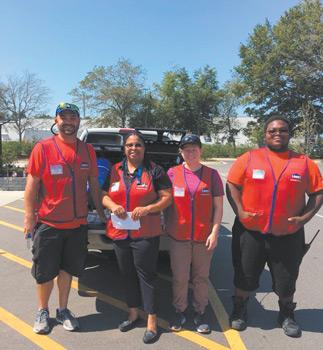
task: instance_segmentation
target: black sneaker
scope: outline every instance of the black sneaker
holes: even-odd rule
[[[233,310],[230,316],[230,324],[231,328],[238,331],[242,331],[246,329],[247,327],[247,304],[249,299],[244,299],[240,297],[234,296],[232,297],[233,305]]]
[[[294,313],[294,311],[296,307],[296,303],[291,302],[283,303],[279,300],[280,313],[279,311],[278,322],[287,336],[297,338],[301,336],[302,335],[302,331],[300,327],[295,320]]]
[[[196,312],[193,320],[196,327],[196,330],[198,333],[207,334],[211,332],[210,326],[206,318],[206,317],[205,313],[198,313]]]
[[[69,309],[65,309],[61,310],[57,309],[56,312],[56,321],[61,324],[62,324],[64,329],[68,331],[74,331],[80,328],[79,323],[75,316]]]
[[[38,334],[45,334],[49,333],[50,328],[49,327],[49,313],[48,309],[42,309],[38,311],[36,315],[36,319],[34,324],[33,331]]]
[[[186,318],[184,313],[179,311],[175,311],[177,312],[174,312],[173,316],[170,322],[169,323],[169,329],[176,332],[181,330],[186,321]]]

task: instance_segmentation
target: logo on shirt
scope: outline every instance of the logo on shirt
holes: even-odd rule
[[[145,190],[148,188],[148,185],[144,183],[137,183],[136,188],[136,189],[140,189]]]
[[[204,188],[201,190],[201,194],[208,194],[209,193],[209,189],[208,188]]]
[[[291,181],[296,181],[298,182],[302,180],[302,176],[300,174],[294,173],[291,175]]]
[[[83,169],[89,169],[89,163],[85,162],[83,162],[80,164],[80,168]]]

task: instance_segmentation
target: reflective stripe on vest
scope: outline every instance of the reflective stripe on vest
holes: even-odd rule
[[[166,209],[165,217],[166,221],[166,230],[170,236],[177,240],[193,240],[199,242],[205,242],[212,229],[213,211],[213,199],[211,190],[212,186],[212,169],[206,166],[202,166],[201,178],[195,193],[191,196],[185,177],[185,172],[184,165],[180,165],[173,168],[174,172],[173,185],[173,201],[171,206]]]
[[[307,160],[306,156],[290,151],[288,159],[279,177],[276,179],[272,166],[269,159],[268,152],[266,148],[250,151],[249,162],[245,172],[244,181],[242,187],[242,205],[244,210],[249,212],[256,213],[256,216],[241,220],[242,224],[248,229],[276,235],[284,235],[293,233],[297,231],[297,226],[287,220],[290,217],[301,215],[305,205],[305,195],[308,183],[308,179]]]
[[[121,166],[122,162],[121,162],[114,165],[112,169],[109,189],[108,194],[112,201],[124,207],[126,211],[132,212],[137,207],[146,206],[155,201],[158,197],[153,185],[153,181],[152,177],[145,168],[143,170],[140,184],[137,178],[132,182],[128,190],[125,183]],[[140,218],[140,230],[123,230],[114,228],[111,220],[108,220],[107,225],[106,235],[113,240],[120,240],[125,239],[129,236],[134,239],[139,238],[159,236],[161,233],[161,228],[160,213],[153,213]]]
[[[38,215],[40,220],[56,223],[70,222],[76,219],[86,218],[88,214],[86,184],[90,173],[91,161],[88,149],[86,144],[78,140],[74,163],[70,165],[66,162],[60,149],[55,140],[55,136],[51,138],[41,141],[44,157],[43,171],[41,176]]]

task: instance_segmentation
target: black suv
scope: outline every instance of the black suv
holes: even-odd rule
[[[179,140],[185,135],[185,131],[181,130],[157,129],[135,128],[137,129],[123,128],[92,128],[84,130],[80,137],[81,140],[92,145],[98,155],[105,157],[109,160],[112,165],[122,160],[123,154],[123,137],[132,130],[140,131],[143,135],[145,140],[146,151],[150,160],[163,167],[166,172],[171,167],[181,163],[182,159],[178,153]],[[103,251],[112,249],[111,240],[105,234],[105,225],[100,220],[96,213],[95,208],[91,207],[88,215],[89,235],[89,249],[99,250]],[[161,250],[168,250],[167,240],[166,236],[162,236],[160,247]]]

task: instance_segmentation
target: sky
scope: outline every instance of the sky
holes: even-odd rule
[[[233,68],[240,63],[239,48],[241,44],[246,43],[255,26],[264,23],[267,18],[272,24],[276,23],[286,10],[300,2],[295,0],[126,0],[0,0],[0,81],[6,81],[8,76],[19,75],[26,71],[36,74],[51,91],[51,98],[47,105],[46,113],[54,115],[57,104],[62,101],[66,102],[72,100],[68,93],[96,66],[107,66],[116,64],[119,58],[127,58],[135,65],[141,65],[146,72],[146,86],[161,82],[164,73],[176,67],[185,67],[190,74],[207,64],[216,69],[219,86],[232,77]]]

